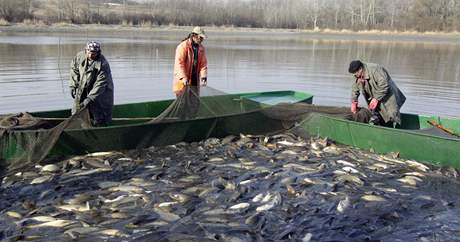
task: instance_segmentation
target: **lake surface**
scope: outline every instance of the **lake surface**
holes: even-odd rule
[[[293,90],[310,92],[315,95],[314,103],[322,105],[332,105],[349,106],[350,100],[351,76],[347,72],[349,61],[358,58],[383,65],[406,96],[407,100],[401,111],[405,112],[460,117],[460,45],[458,39],[441,38],[391,37],[380,35],[375,36],[319,34],[292,32],[281,33],[267,32],[248,32],[208,31],[208,39],[204,42],[208,57],[209,75],[208,80],[209,86],[229,93],[257,91],[282,90]],[[72,102],[68,88],[70,62],[76,53],[84,48],[85,43],[89,40],[97,40],[102,42],[103,53],[110,63],[115,87],[115,104],[172,98],[172,77],[175,47],[188,34],[183,31],[164,30],[152,31],[134,30],[126,31],[108,30],[100,31],[75,30],[70,32],[48,33],[0,32],[0,113],[47,110],[69,108]],[[360,104],[365,104],[361,98]]]

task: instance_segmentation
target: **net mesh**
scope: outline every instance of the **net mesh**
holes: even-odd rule
[[[50,121],[35,117],[28,113],[23,113],[0,116],[0,144],[1,170],[6,171],[10,173],[38,163],[44,159],[54,146],[65,129],[91,128],[88,110],[83,108],[83,110],[55,125]]]
[[[2,159],[3,171],[13,171],[42,162],[45,158],[50,159],[62,158],[65,154],[80,154],[118,149],[131,149],[162,145],[174,144],[183,141],[189,142],[202,140],[211,137],[221,137],[243,133],[252,134],[265,134],[276,133],[287,129],[311,113],[317,112],[343,118],[360,121],[366,121],[367,114],[363,112],[354,115],[350,113],[348,108],[320,106],[302,103],[293,104],[283,103],[272,105],[247,97],[236,95],[226,94],[210,87],[199,88],[187,87],[184,92],[172,101],[127,105],[114,109],[114,119],[108,127],[91,127],[88,111],[85,109],[68,118],[38,117],[25,113],[0,117],[0,155]],[[47,116],[55,115],[51,113]]]
[[[201,88],[201,90],[194,87],[187,86],[182,94],[177,97],[161,114],[154,118],[148,123],[159,123],[171,120],[181,120],[200,119],[228,115],[261,109],[260,103],[247,99],[238,99],[210,87]]]

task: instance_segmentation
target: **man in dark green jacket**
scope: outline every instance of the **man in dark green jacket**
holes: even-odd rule
[[[391,78],[385,68],[377,64],[371,63],[365,63],[358,60],[353,60],[349,66],[349,72],[354,75],[354,79],[352,87],[352,93],[351,97],[352,101],[351,110],[355,114],[358,110],[358,98],[361,92],[368,105],[369,110],[375,115],[371,119],[373,123],[387,126],[401,124],[400,109],[406,99],[403,93],[398,88]]]
[[[109,64],[105,58],[101,53],[101,46],[99,42],[91,41],[86,44],[85,50],[78,53],[74,58],[71,64],[71,73],[70,86],[71,94],[75,101],[74,106],[72,110],[72,114],[86,107],[88,108],[90,115],[92,124],[95,126],[105,126],[112,120],[113,94],[114,90],[110,67]]]

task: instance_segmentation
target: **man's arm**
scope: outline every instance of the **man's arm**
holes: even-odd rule
[[[200,79],[206,86],[207,82],[207,74],[208,69],[207,60],[206,52],[204,48],[205,47],[201,47],[203,48],[202,50],[200,64],[200,69],[199,71],[200,75]]]
[[[175,59],[175,64],[176,66],[174,75],[175,75],[178,80],[187,81],[190,81],[188,80],[187,80],[186,67],[187,61],[186,48],[181,44],[176,48]]]
[[[383,67],[379,66],[378,67],[373,74],[375,80],[376,89],[374,90],[374,94],[373,98],[377,99],[380,102],[383,98],[389,94],[390,88],[389,83],[390,77],[386,70]]]
[[[110,67],[108,62],[104,62],[103,64],[102,62],[101,68],[98,73],[97,77],[94,84],[87,97],[84,101],[84,105],[86,105],[90,103],[95,101],[99,96],[105,92],[112,80]]]
[[[351,100],[352,102],[355,101],[357,102],[360,95],[360,90],[356,80],[354,80],[352,85],[351,92]]]
[[[80,75],[79,70],[79,66],[78,55],[74,57],[75,58],[71,61],[70,68],[70,77],[69,86],[71,90],[71,91],[77,89],[79,85]]]

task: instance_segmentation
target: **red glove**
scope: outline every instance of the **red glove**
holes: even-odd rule
[[[373,98],[369,104],[368,106],[370,110],[375,110],[377,108],[379,101],[377,99]]]
[[[351,107],[351,111],[352,113],[356,113],[358,110],[358,102],[356,101],[352,101]]]

